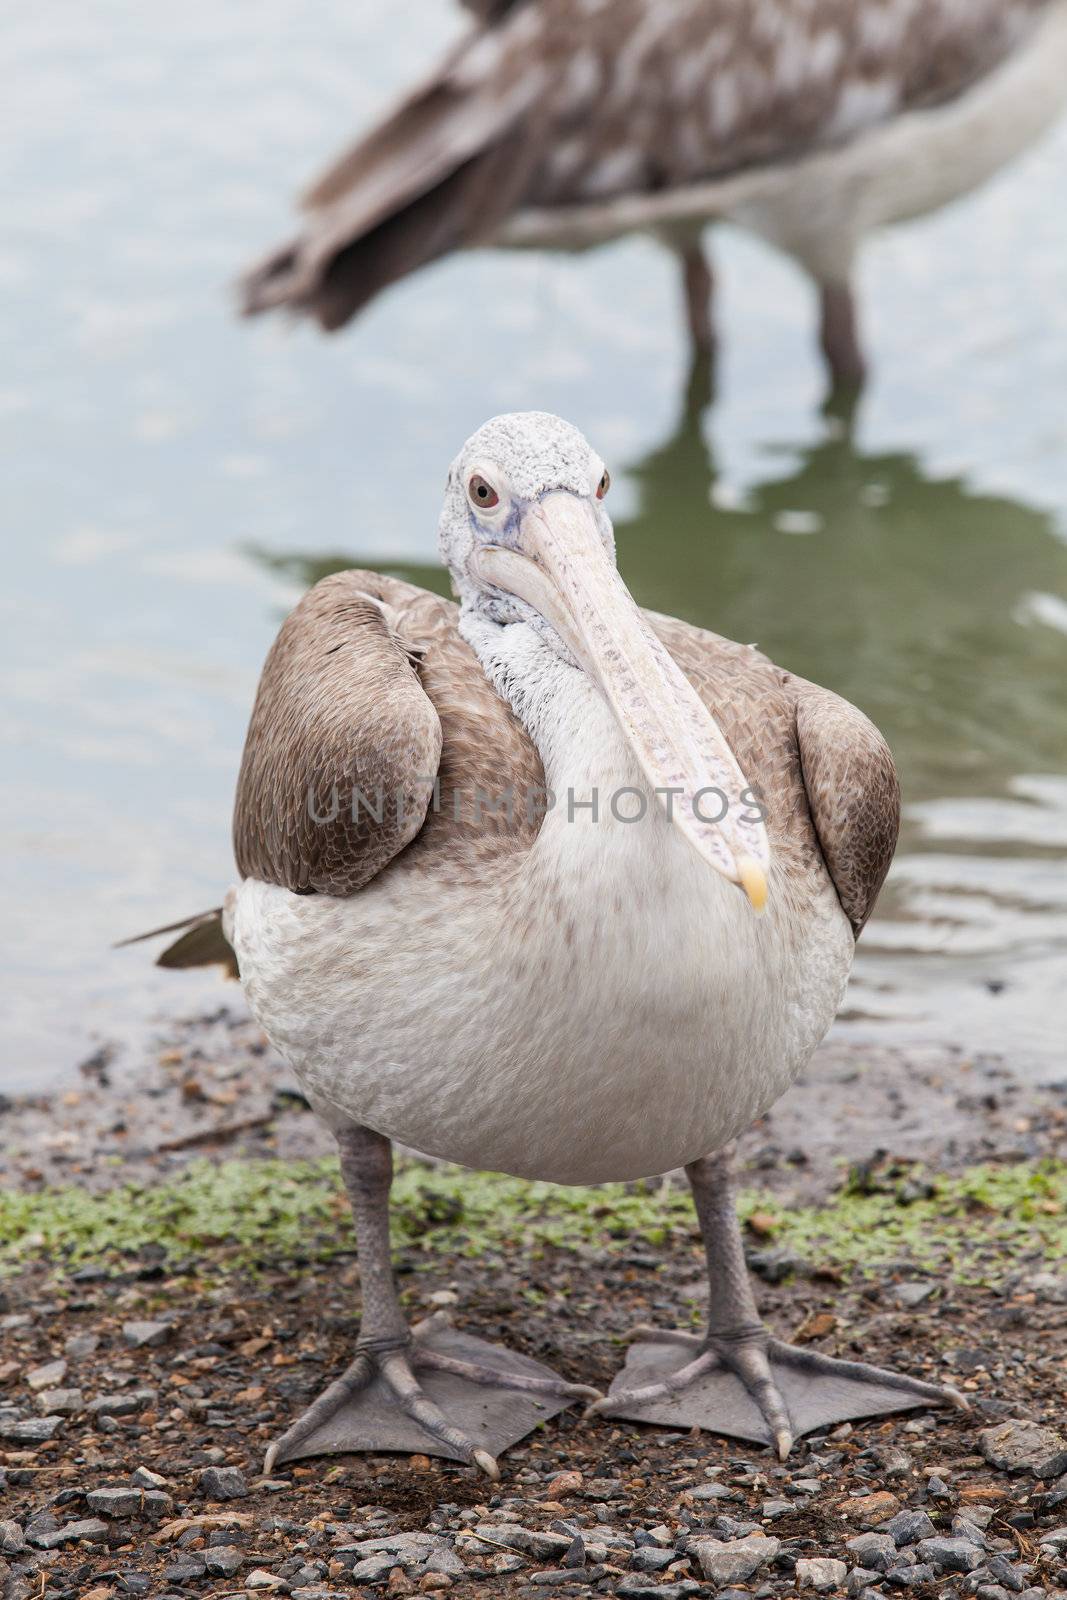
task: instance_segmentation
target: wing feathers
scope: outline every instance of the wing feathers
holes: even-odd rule
[[[854,705],[817,686],[797,679],[796,726],[804,782],[819,844],[844,909],[858,937],[872,911],[891,864],[899,831],[900,791],[892,755],[882,735]]]
[[[324,579],[302,599],[283,625],[264,666],[245,746],[234,813],[234,846],[239,872],[303,892],[350,895],[376,874],[417,835],[426,816],[441,752],[441,724],[403,645],[395,637],[383,605],[383,581],[368,573],[343,572]]]

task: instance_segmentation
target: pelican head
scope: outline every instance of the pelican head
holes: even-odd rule
[[[762,817],[750,785],[714,719],[637,606],[617,571],[612,525],[604,501],[611,482],[604,462],[574,426],[550,414],[533,412],[504,415],[490,420],[467,441],[450,470],[439,530],[440,547],[464,611],[473,612],[500,627],[527,623],[574,668],[589,675],[601,690],[645,776],[673,821],[704,861],[742,888],[757,911],[765,904],[769,847]]]

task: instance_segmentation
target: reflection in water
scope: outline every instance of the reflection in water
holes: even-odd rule
[[[869,1027],[874,1016],[901,1031],[1053,1063],[1067,1028],[1047,997],[1059,992],[1051,971],[1067,947],[1067,877],[1059,864],[1067,833],[1067,782],[1052,777],[1067,750],[1067,634],[1057,602],[1067,591],[1067,551],[1046,515],[1006,499],[971,492],[961,479],[928,477],[912,455],[864,452],[848,415],[828,414],[822,436],[812,447],[767,446],[761,479],[740,496],[719,478],[709,437],[706,372],[696,371],[673,437],[628,470],[637,506],[616,524],[620,568],[640,603],[757,643],[776,661],[849,697],[871,715],[891,741],[901,774],[906,807],[901,849],[885,897],[861,947],[848,1015]],[[370,565],[447,594],[448,578],[437,566],[370,562],[353,555],[279,555],[258,549],[256,559],[306,585],[352,563]]]

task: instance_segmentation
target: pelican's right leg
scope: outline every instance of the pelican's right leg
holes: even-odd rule
[[[355,1356],[346,1370],[267,1451],[264,1470],[269,1474],[278,1463],[310,1455],[362,1451],[399,1451],[435,1454],[474,1464],[494,1478],[499,1475],[495,1455],[576,1400],[599,1398],[596,1389],[564,1381],[539,1363],[451,1328],[440,1314],[409,1330],[399,1303],[391,1261],[388,1209],[393,1170],[390,1140],[366,1128],[352,1125],[337,1133],[342,1173],[354,1215],[362,1291],[362,1318]]]

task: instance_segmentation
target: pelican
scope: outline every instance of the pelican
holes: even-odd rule
[[[1050,127],[1067,97],[1067,0],[673,0],[468,0],[474,27],[394,110],[330,164],[304,195],[301,232],[247,271],[241,291],[248,314],[284,306],[314,317],[325,330],[338,329],[387,285],[454,249],[487,245],[582,249],[637,229],[658,234],[681,258],[689,330],[697,353],[713,348],[712,274],[700,240],[706,222],[724,220],[754,232],[797,262],[818,290],[821,346],[834,383],[855,387],[864,377],[865,363],[852,286],[858,248],[870,231],[933,211],[982,184]]]
[[[783,1457],[799,1434],[827,1423],[959,1398],[922,1380],[788,1346],[763,1327],[748,1279],[734,1197],[730,1142],[786,1090],[829,1028],[896,843],[900,797],[891,754],[875,727],[845,700],[774,665],[755,648],[638,608],[617,571],[605,463],[575,427],[549,414],[497,416],[469,438],[449,470],[438,538],[459,606],[405,582],[364,571],[334,573],[309,590],[283,625],[263,668],[238,781],[233,838],[240,882],[227,893],[220,919],[252,1012],[295,1071],[313,1108],[335,1135],[356,1229],[362,1290],[361,1325],[351,1364],[267,1452],[266,1467],[313,1453],[374,1449],[429,1451],[497,1473],[496,1455],[544,1418],[581,1399],[597,1414],[704,1428],[775,1445]],[[568,1185],[639,1179],[685,1166],[706,1248],[710,1311],[703,1335],[642,1329],[607,1396],[435,1318],[409,1329],[399,1304],[388,1247],[392,1141],[454,1163]],[[220,914],[207,914],[173,947],[170,964],[202,958]]]

